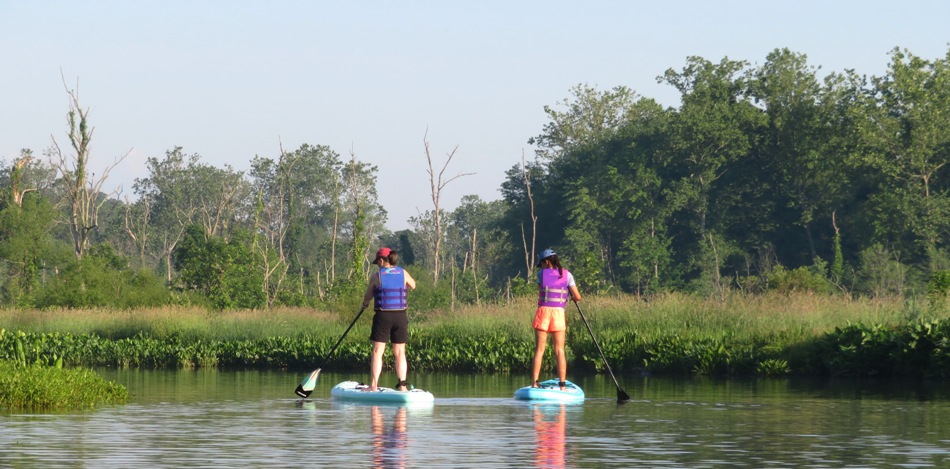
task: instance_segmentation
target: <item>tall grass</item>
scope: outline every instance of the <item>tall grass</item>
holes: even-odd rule
[[[860,355],[867,350],[900,357],[890,360],[891,372],[900,372],[900,363],[911,356],[920,374],[950,375],[942,366],[950,360],[950,320],[949,309],[931,302],[917,302],[900,299],[869,299],[803,294],[747,296],[734,294],[718,300],[683,294],[668,294],[645,299],[632,296],[586,297],[580,305],[599,344],[615,369],[641,372],[723,374],[848,374],[874,374],[874,361]],[[307,369],[321,362],[355,314],[298,309],[210,312],[201,309],[168,307],[125,311],[106,310],[0,311],[0,330],[16,331],[29,350],[31,362],[44,363],[51,356],[63,357],[66,365],[144,367],[198,367],[202,366]],[[530,324],[536,307],[534,298],[522,297],[506,305],[467,306],[440,310],[410,309],[410,364],[418,370],[473,371],[526,371],[535,344]],[[568,357],[572,367],[603,372],[602,358],[573,304],[569,304]],[[368,310],[338,349],[333,362],[342,367],[365,367],[372,312]],[[10,333],[0,336],[0,358],[12,351]]]
[[[729,295],[724,300],[681,294],[667,294],[645,300],[627,296],[615,297],[602,297],[580,304],[591,323],[602,321],[601,328],[622,327],[636,334],[651,337],[674,335],[682,338],[699,339],[728,335],[743,337],[789,334],[812,336],[849,323],[874,323],[894,325],[921,315],[921,309],[898,298],[874,299],[800,293],[793,295],[766,294],[753,296]],[[933,311],[934,316],[946,317],[947,312]]]
[[[93,309],[18,310],[12,309],[0,310],[0,327],[11,330],[40,333],[89,334],[111,339],[120,339],[142,336],[157,338],[177,337],[187,340],[231,340],[254,339],[269,337],[297,337],[321,333],[328,324],[341,319],[336,314],[304,308],[280,308],[269,310],[256,310],[215,312],[195,307],[166,306],[131,310]]]

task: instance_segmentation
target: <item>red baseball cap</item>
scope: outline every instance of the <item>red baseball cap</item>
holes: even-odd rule
[[[391,249],[387,247],[383,247],[378,250],[375,257],[374,262],[380,259],[381,258],[388,258],[391,252]]]

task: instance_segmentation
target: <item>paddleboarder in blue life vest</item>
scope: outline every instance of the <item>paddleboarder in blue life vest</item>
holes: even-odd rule
[[[394,358],[394,365],[398,381],[396,388],[399,391],[408,391],[407,374],[406,345],[408,339],[407,290],[415,289],[416,283],[409,273],[396,265],[398,260],[398,253],[384,246],[378,250],[373,263],[378,265],[379,271],[371,276],[364,296],[363,307],[367,307],[372,299],[375,311],[370,338],[372,345],[371,372],[371,382],[366,391],[376,391],[383,366],[383,359],[386,343],[391,341]]]
[[[574,277],[568,270],[562,267],[556,253],[551,249],[545,249],[540,255],[538,276],[539,296],[538,305],[532,325],[535,330],[536,344],[532,372],[532,387],[537,387],[548,336],[550,334],[553,338],[554,353],[556,360],[560,389],[564,390],[566,385],[567,363],[565,352],[566,329],[565,308],[569,297],[578,303],[581,299]]]

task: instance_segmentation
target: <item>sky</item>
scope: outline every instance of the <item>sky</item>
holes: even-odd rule
[[[890,53],[896,46],[929,60],[946,57],[950,41],[950,1],[914,1],[632,1],[334,1],[0,1],[0,159],[9,163],[26,147],[39,157],[55,140],[68,147],[66,115],[70,105],[67,88],[76,90],[93,126],[91,163],[101,171],[126,155],[110,172],[104,188],[121,190],[121,197],[134,199],[133,181],[148,176],[144,162],[178,146],[210,165],[247,171],[254,156],[275,158],[304,144],[328,146],[347,161],[351,155],[378,168],[378,192],[392,231],[409,228],[408,219],[432,209],[425,140],[438,172],[454,150],[454,157],[445,168],[445,179],[471,172],[448,183],[442,192],[441,209],[454,210],[465,194],[496,201],[507,170],[535,157],[529,139],[542,133],[547,117],[544,106],[559,107],[575,85],[585,84],[604,91],[623,85],[670,108],[679,105],[676,91],[655,79],[669,68],[680,70],[690,55],[717,62],[726,57],[759,65],[777,47],[804,54],[820,74],[850,69],[869,76],[885,75]]]

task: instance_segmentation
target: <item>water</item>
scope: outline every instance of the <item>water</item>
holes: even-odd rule
[[[808,467],[819,468],[950,467],[950,390],[941,382],[929,386],[856,382],[759,381],[629,378],[620,384],[633,400],[620,406],[616,402],[617,389],[608,376],[571,377],[589,397],[580,405],[538,405],[512,400],[513,390],[528,383],[524,376],[436,375],[410,377],[415,384],[436,394],[434,406],[379,406],[341,403],[328,398],[331,385],[347,379],[365,379],[365,375],[323,373],[311,399],[299,400],[292,392],[305,373],[257,372],[99,370],[105,377],[126,385],[134,396],[131,404],[60,414],[0,414],[0,467],[386,467],[544,467],[769,468]]]

